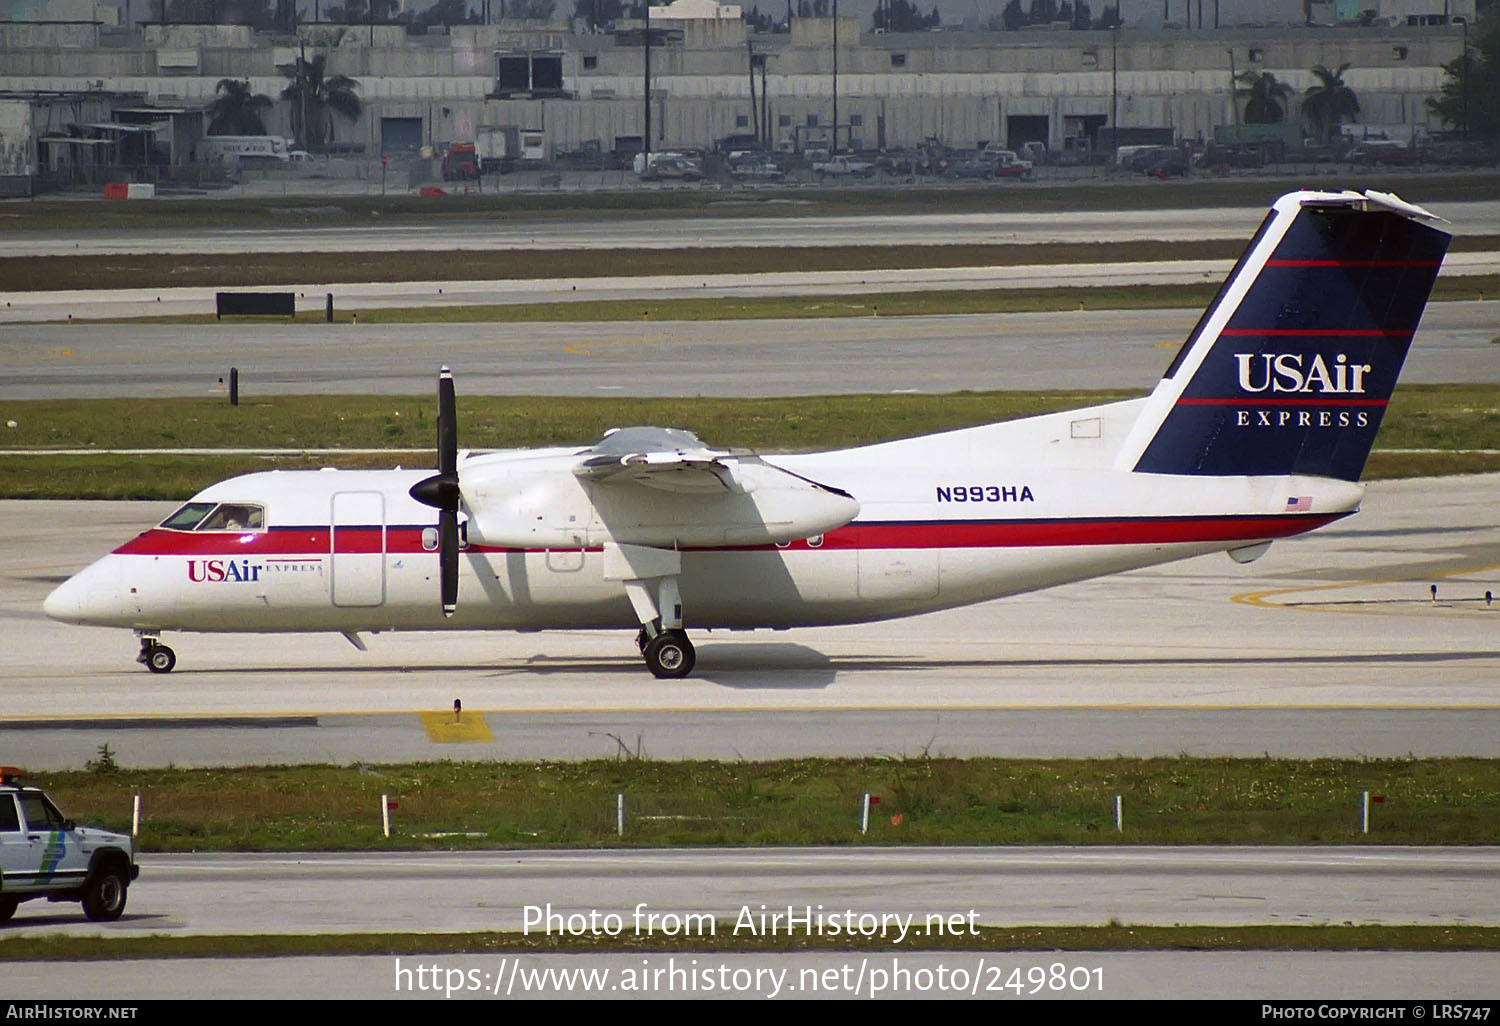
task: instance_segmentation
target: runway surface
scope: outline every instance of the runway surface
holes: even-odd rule
[[[194,253],[398,251],[533,248],[614,249],[632,247],[908,245],[1086,243],[1117,241],[1249,238],[1281,191],[1269,186],[1263,204],[1147,210],[839,215],[796,216],[800,204],[794,195],[781,204],[782,216],[715,216],[711,217],[611,216],[508,217],[473,221],[445,220],[429,224],[322,227],[299,225],[299,217],[318,213],[317,201],[307,198],[287,202],[284,228],[203,228],[13,231],[0,236],[0,257],[140,253]],[[1491,234],[1500,222],[1500,199],[1431,203],[1432,212],[1448,220],[1456,234]]]
[[[1077,311],[933,317],[630,323],[347,325],[0,325],[0,400],[85,397],[211,395],[232,364],[240,369],[242,394],[431,394],[438,366],[455,369],[461,403],[463,394],[686,396],[802,395],[905,391],[943,392],[970,389],[1124,388],[1150,390],[1200,316],[1198,309]],[[1429,304],[1403,371],[1403,383],[1500,382],[1499,296],[1488,300]]]
[[[862,316],[878,315],[880,296],[897,293],[963,290],[1085,288],[1112,286],[1159,286],[1220,283],[1232,268],[1231,260],[1132,261],[1128,262],[1026,265],[845,271],[595,277],[466,281],[412,281],[397,283],[304,283],[275,286],[272,290],[295,293],[297,310],[320,317],[330,295],[340,315],[381,308],[431,308],[461,305],[504,305],[590,301],[701,299],[747,300],[752,298],[798,296],[867,297],[852,307]],[[1,295],[0,325],[58,322],[71,327],[90,320],[179,316],[206,316],[215,312],[217,287],[176,287],[22,292]],[[1453,253],[1445,260],[1442,275],[1447,280],[1500,273],[1500,252]],[[247,327],[244,321],[212,327],[229,330]]]
[[[1310,952],[916,952],[911,945],[921,933],[962,932],[973,925],[1206,924],[1492,924],[1500,903],[1500,850],[1428,848],[1115,848],[857,849],[147,856],[121,921],[91,925],[69,905],[23,904],[3,935],[190,936],[194,934],[509,931],[633,934],[639,925],[689,936],[765,936],[772,921],[782,938],[838,928],[880,939],[878,951],[739,954],[654,953],[557,955],[470,955],[129,961],[97,963],[13,963],[6,966],[8,996],[129,999],[186,997],[305,998],[451,997],[606,996],[870,996],[1198,998],[1492,998],[1500,956],[1494,953]],[[644,969],[654,984],[633,986],[622,973]],[[1056,973],[1067,986],[1037,987]],[[593,972],[593,982],[556,974]],[[704,973],[726,982],[715,994]]]
[[[78,766],[107,740],[126,765],[611,756],[624,744],[656,757],[764,758],[800,754],[1261,754],[1371,756],[1442,754],[1500,755],[1500,604],[1486,605],[1484,592],[1500,593],[1500,475],[1373,483],[1362,513],[1318,533],[1275,544],[1265,558],[1244,567],[1218,555],[889,624],[750,634],[696,633],[699,667],[688,681],[657,682],[639,665],[628,632],[378,634],[361,654],[336,635],[168,635],[179,669],[154,677],[134,663],[135,641],[127,631],[71,627],[45,620],[39,605],[53,584],[164,514],[171,504],[0,503],[0,678],[5,680],[0,745],[26,766]],[[450,710],[454,699],[486,720],[490,740],[453,743],[429,738],[416,713]]]
[[[73,904],[23,903],[4,934],[126,937],[212,935],[507,931],[547,935],[547,906],[562,919],[551,926],[555,935],[566,933],[568,915],[613,914],[644,931],[654,924],[685,936],[724,935],[723,927],[691,928],[686,916],[744,921],[747,909],[756,929],[728,935],[743,938],[769,935],[758,913],[794,909],[891,917],[883,937],[892,947],[951,932],[954,916],[967,925],[1200,925],[1437,924],[1500,925],[1500,849],[1431,847],[1101,848],[1026,847],[659,849],[655,850],[141,855],[141,878],[131,887],[126,915],[114,923],[90,923]],[[850,808],[850,835],[857,835],[857,810]],[[352,895],[380,895],[379,900],[349,900]]]
[[[5,966],[12,993],[23,999],[60,995],[105,1001],[191,997],[222,1000],[307,999],[356,1000],[566,999],[579,1000],[747,998],[808,1000],[861,998],[1031,1000],[1087,999],[1367,1001],[1428,999],[1423,1012],[1458,1001],[1491,1002],[1500,970],[1500,957],[1485,953],[1331,952],[1043,952],[939,953],[886,951],[874,953],[538,955],[462,955],[80,962],[76,963],[17,963]],[[1054,975],[1078,983],[1051,988]]]

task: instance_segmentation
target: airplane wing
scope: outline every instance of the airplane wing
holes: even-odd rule
[[[742,491],[733,476],[732,462],[713,455],[672,452],[646,452],[621,455],[608,454],[592,456],[575,467],[573,473],[581,479],[604,483],[631,483],[670,492],[691,493],[717,493]]]
[[[584,458],[572,471],[580,479],[602,483],[639,485],[663,491],[682,493],[719,493],[744,491],[735,476],[736,453],[708,448],[693,432],[678,429],[651,427],[632,427],[612,430],[591,447],[580,453]]]

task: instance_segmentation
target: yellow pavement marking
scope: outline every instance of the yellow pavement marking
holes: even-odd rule
[[[1500,711],[1498,703],[1285,703],[1145,702],[1135,703],[913,705],[909,704],[866,704],[842,706],[750,705],[719,706],[715,705],[518,708],[491,709],[484,712],[503,716],[618,715],[639,714],[749,713],[952,712],[1096,712],[1183,711],[1190,712],[1273,711]],[[122,727],[129,728],[133,719],[174,720],[189,724],[195,719],[218,720],[225,717],[225,713],[131,713],[76,716],[45,716],[27,713],[9,718],[8,722],[95,720],[118,721]],[[412,715],[446,721],[444,731],[452,723],[452,712],[435,713],[416,710],[324,710],[311,712],[227,714],[252,719],[271,716],[399,718]],[[489,731],[480,711],[464,711],[463,720],[479,716],[484,731]],[[494,739],[481,736],[478,741]]]
[[[1500,563],[1476,567],[1468,567],[1416,576],[1374,579],[1245,593],[1231,596],[1233,602],[1274,609],[1293,609],[1301,611],[1355,613],[1390,615],[1406,611],[1394,608],[1356,608],[1356,604],[1415,607],[1420,608],[1456,608],[1450,600],[1439,599],[1435,604],[1423,597],[1382,602],[1375,600],[1348,599],[1346,603],[1334,598],[1315,603],[1275,601],[1278,597],[1440,579],[1500,570]],[[1461,612],[1484,612],[1486,607],[1467,605],[1459,608]],[[1479,600],[1469,598],[1468,604]]]
[[[474,711],[467,711],[458,716],[451,712],[422,712],[418,714],[430,741],[437,743],[484,743],[494,741],[493,737],[482,714]]]

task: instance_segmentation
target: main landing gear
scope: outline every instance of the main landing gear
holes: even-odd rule
[[[658,678],[681,678],[687,676],[695,666],[695,650],[685,631],[679,628],[662,630],[658,623],[654,625],[658,631],[654,637],[648,633],[648,628],[643,627],[637,636],[636,642],[648,668]]]
[[[145,665],[151,672],[161,674],[168,673],[175,667],[176,659],[174,650],[160,643],[156,634],[140,633],[141,650],[136,660]]]
[[[695,651],[683,628],[683,606],[678,583],[681,570],[681,555],[676,549],[608,543],[604,547],[604,579],[621,581],[641,626],[636,640],[647,667],[656,678],[683,678],[691,672],[695,663]]]

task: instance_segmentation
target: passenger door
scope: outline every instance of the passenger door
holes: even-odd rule
[[[330,542],[331,552],[331,602],[337,607],[375,607],[383,604],[385,596],[385,561],[386,539],[384,511],[384,495],[379,492],[336,492],[332,498]]]

